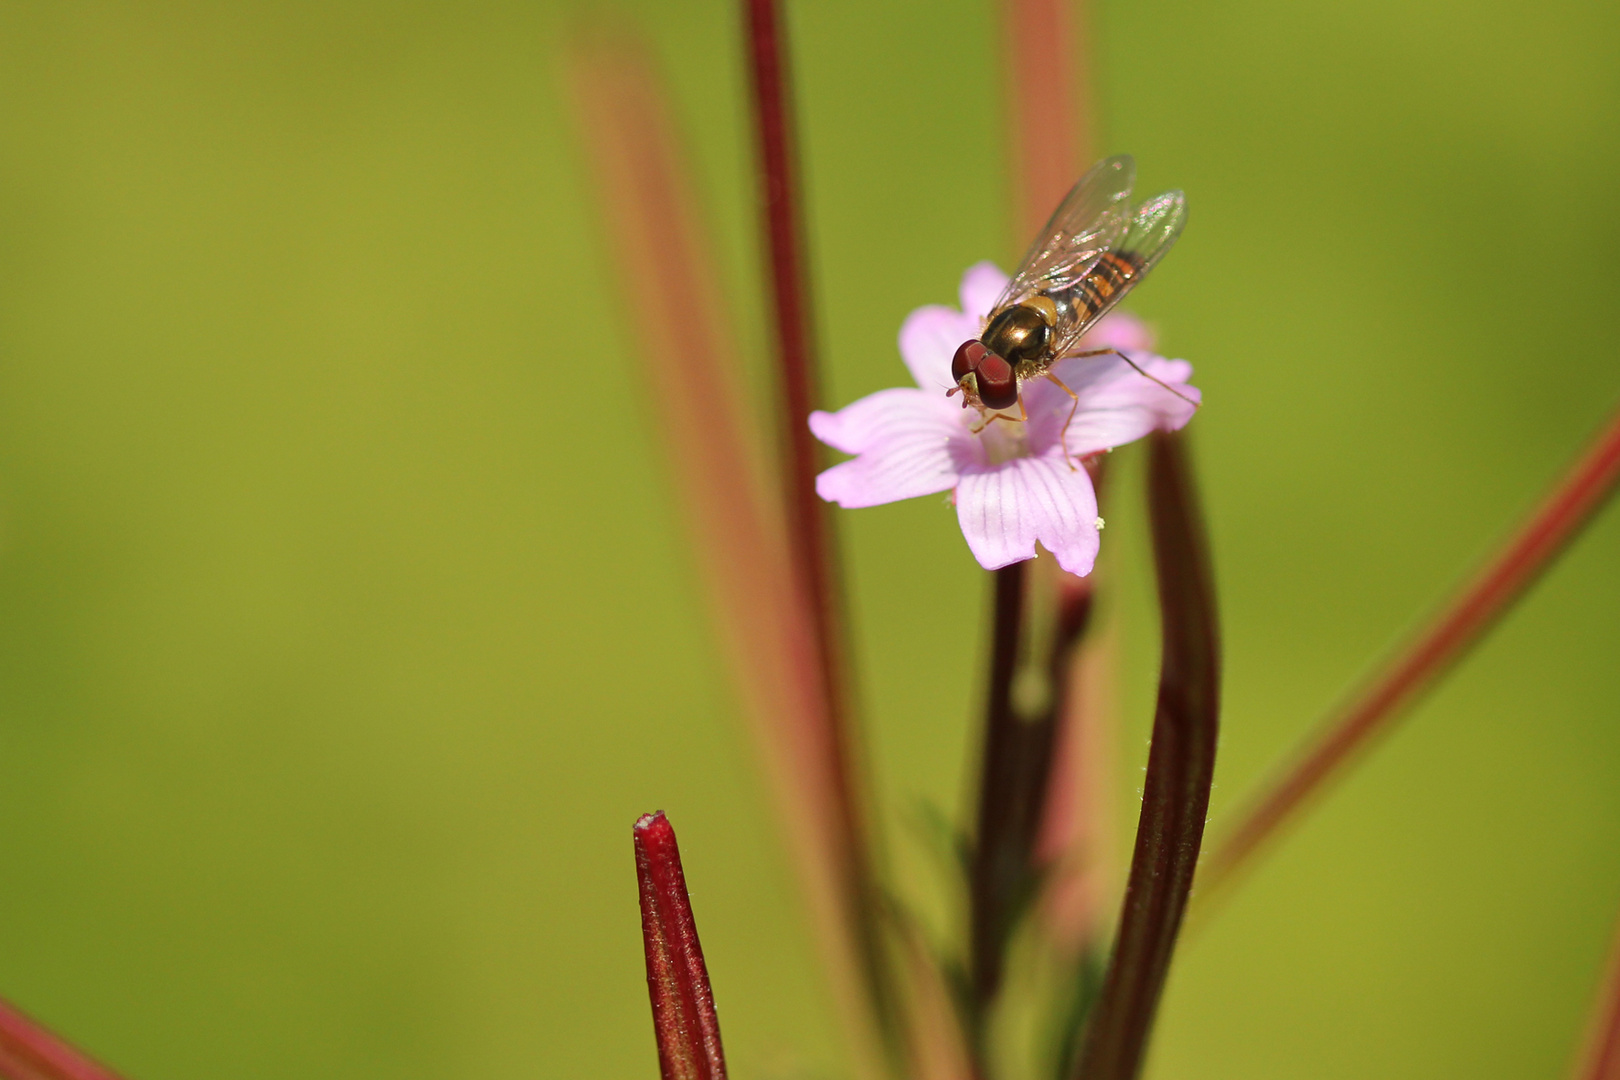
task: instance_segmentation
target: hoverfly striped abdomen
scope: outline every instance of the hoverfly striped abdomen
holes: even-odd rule
[[[1061,301],[1070,305],[1082,325],[1090,323],[1099,313],[1110,307],[1119,295],[1130,288],[1141,269],[1142,260],[1130,254],[1114,251],[1103,254],[1081,280],[1061,294]]]

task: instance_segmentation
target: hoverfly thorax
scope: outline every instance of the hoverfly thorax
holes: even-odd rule
[[[1007,307],[991,318],[981,338],[986,348],[1001,356],[1016,368],[1021,364],[1038,363],[1049,358],[1049,352],[1057,319],[1056,306],[1050,298],[1038,295],[1024,302]]]

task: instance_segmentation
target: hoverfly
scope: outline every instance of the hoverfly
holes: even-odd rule
[[[991,310],[980,337],[963,343],[953,356],[952,375],[957,384],[948,394],[962,393],[964,409],[971,404],[989,415],[977,431],[997,420],[1026,420],[1019,389],[1032,379],[1047,378],[1074,400],[1063,430],[1073,418],[1079,397],[1050,370],[1059,359],[1113,353],[1151,380],[1130,358],[1112,348],[1072,352],[1081,337],[1146,275],[1180,235],[1187,216],[1183,192],[1167,192],[1132,207],[1128,201],[1134,179],[1134,158],[1121,154],[1098,163],[1075,184],[1037,238]],[[999,411],[1019,405],[1019,417]]]

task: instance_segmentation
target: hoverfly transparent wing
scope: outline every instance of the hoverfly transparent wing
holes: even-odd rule
[[[1182,232],[1186,219],[1186,202],[1183,192],[1173,191],[1156,196],[1133,208],[1124,234],[1113,247],[1094,261],[1086,279],[1076,283],[1073,300],[1080,317],[1061,329],[1053,344],[1053,355],[1060,358],[1069,352],[1084,333],[1122,300],[1135,285],[1141,281],[1171,247]]]
[[[1124,154],[1100,161],[1075,184],[1036,239],[991,312],[1038,291],[1067,289],[1082,279],[1101,255],[1116,243],[1126,230],[1127,202],[1134,179],[1134,158]]]

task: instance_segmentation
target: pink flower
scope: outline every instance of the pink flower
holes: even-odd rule
[[[933,305],[913,311],[899,331],[900,352],[918,386],[880,390],[834,413],[814,412],[809,419],[811,430],[823,443],[856,456],[819,474],[816,489],[822,498],[850,509],[953,490],[960,527],[973,555],[988,570],[1035,557],[1037,542],[1053,553],[1062,569],[1081,576],[1091,571],[1098,549],[1100,523],[1093,484],[1086,469],[1070,464],[1160,430],[1177,430],[1191,419],[1200,392],[1187,384],[1191,365],[1151,354],[1151,338],[1140,321],[1123,314],[1108,314],[1081,343],[1083,348],[1114,347],[1126,352],[1151,380],[1115,356],[1061,359],[1051,370],[1080,398],[1072,421],[1063,429],[1073,400],[1045,378],[1026,383],[1021,390],[1028,423],[997,421],[976,432],[986,417],[945,395],[954,385],[950,363],[957,346],[978,336],[1008,277],[991,263],[979,263],[965,271],[960,290],[963,311]]]

